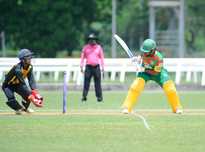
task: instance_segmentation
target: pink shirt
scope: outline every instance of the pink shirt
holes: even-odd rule
[[[87,44],[83,47],[82,51],[81,56],[80,66],[83,67],[84,65],[84,61],[86,58],[86,64],[94,66],[98,64],[100,65],[103,70],[104,68],[104,56],[102,47],[98,44]]]

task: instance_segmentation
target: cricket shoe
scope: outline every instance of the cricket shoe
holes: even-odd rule
[[[183,112],[183,110],[181,109],[177,109],[175,113],[178,114],[182,114]]]
[[[17,115],[21,115],[25,112],[24,109],[18,109],[20,110],[16,110],[15,113]]]
[[[34,113],[35,111],[33,109],[29,108],[24,110],[26,111],[24,112],[29,113]]]
[[[87,100],[87,98],[86,97],[82,97],[81,101],[84,102],[88,101]]]
[[[123,114],[130,114],[134,112],[132,111],[130,111],[126,108],[125,107],[122,111]]]
[[[98,97],[97,100],[98,102],[102,102],[103,100],[103,98],[102,97]]]

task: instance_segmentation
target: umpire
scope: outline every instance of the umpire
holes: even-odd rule
[[[11,109],[15,110],[16,114],[22,114],[22,112],[33,112],[33,110],[28,108],[32,99],[30,99],[32,95],[32,90],[36,90],[36,85],[33,74],[33,67],[31,64],[31,59],[33,54],[30,50],[26,49],[21,49],[18,55],[20,62],[12,67],[10,71],[8,72],[2,85],[2,88],[8,100],[6,103]],[[22,103],[23,104],[19,104],[14,95],[15,92],[21,96],[23,98]],[[30,87],[30,89],[27,85],[25,81],[25,77],[26,78],[28,79],[28,83]]]
[[[103,100],[101,84],[101,71],[104,72],[104,56],[103,49],[100,44],[97,43],[98,39],[96,35],[92,33],[87,38],[87,44],[83,47],[81,55],[81,60],[80,64],[81,72],[84,72],[83,69],[84,65],[84,61],[86,61],[85,64],[84,83],[83,89],[82,100],[82,101],[86,101],[87,99],[87,95],[89,90],[91,78],[93,77],[94,79],[95,94],[97,98],[97,101],[100,102]]]

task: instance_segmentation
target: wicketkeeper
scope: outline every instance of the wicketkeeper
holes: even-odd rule
[[[30,50],[26,49],[21,49],[18,55],[20,62],[12,67],[8,73],[6,74],[5,79],[2,85],[2,88],[8,100],[6,103],[8,106],[16,112],[16,114],[22,114],[22,112],[29,112],[27,113],[33,112],[33,110],[28,108],[31,102],[37,107],[42,107],[43,105],[43,99],[38,92],[36,87],[36,83],[34,79],[33,72],[33,66],[31,65],[31,61],[33,53]],[[22,98],[22,100],[21,104],[17,101],[15,97],[15,93],[19,94]],[[27,77],[28,81],[28,85],[25,80]]]
[[[143,43],[140,49],[142,53],[139,57],[133,59],[138,61],[136,62],[142,63],[141,68],[141,72],[139,72],[136,78],[130,87],[126,98],[122,106],[124,109],[123,108],[123,113],[128,113],[132,112],[134,105],[135,105],[140,94],[144,88],[146,82],[150,80],[152,80],[159,84],[163,89],[168,99],[169,103],[171,106],[173,112],[179,114],[183,112],[179,97],[177,93],[175,85],[171,79],[170,78],[168,72],[163,66],[163,55],[156,48],[156,43],[154,40],[150,39],[146,39]]]

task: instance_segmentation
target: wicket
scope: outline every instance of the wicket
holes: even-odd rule
[[[67,77],[67,73],[65,70],[64,74],[64,78],[63,87],[63,113],[66,113],[67,111],[67,89],[68,91],[67,84],[67,80],[66,82]]]

